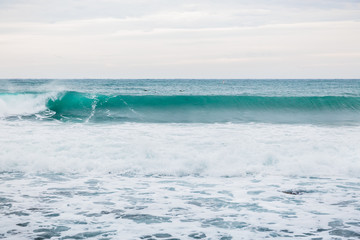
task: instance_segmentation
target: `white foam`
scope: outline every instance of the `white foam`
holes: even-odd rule
[[[316,176],[335,175],[358,176],[360,172],[360,126],[350,126],[332,127],[305,125],[238,124],[147,124],[133,123],[108,125],[104,124],[76,124],[48,122],[31,122],[25,121],[13,122],[3,121],[0,125],[0,171],[7,171],[17,170],[27,172],[47,171],[64,172],[102,172],[183,175],[192,174],[208,176],[234,176],[243,175],[248,173]]]
[[[0,95],[0,117],[16,116],[20,116],[29,115],[37,113],[46,109],[46,100],[55,94],[46,93],[48,94],[6,94]]]

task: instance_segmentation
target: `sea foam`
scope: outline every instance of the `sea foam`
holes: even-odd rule
[[[11,116],[18,116],[18,117],[35,114],[43,111],[47,109],[46,106],[46,101],[56,94],[49,93],[39,94],[27,94],[23,93],[18,94],[14,93],[12,94],[0,94],[0,118]]]
[[[20,121],[16,122],[1,122],[0,129],[4,137],[0,138],[0,171],[45,172],[88,172],[115,173],[135,175],[169,175],[178,176],[189,175],[212,176],[239,176],[249,174],[265,174],[317,176],[339,175],[348,176],[357,176],[360,172],[360,150],[358,146],[360,139],[360,126],[350,126],[333,127],[329,126],[270,124],[168,124],[130,123],[106,125],[98,124],[71,124],[52,122],[44,122]]]

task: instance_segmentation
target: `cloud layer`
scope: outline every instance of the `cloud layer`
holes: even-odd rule
[[[0,78],[360,78],[360,3],[356,1],[309,0],[297,1],[292,0],[252,1],[226,1],[204,0],[197,1],[127,0],[65,0],[61,1],[31,0],[2,0],[0,6]]]

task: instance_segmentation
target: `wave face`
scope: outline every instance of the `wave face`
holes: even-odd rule
[[[106,122],[110,121],[123,122],[189,123],[194,122],[204,123],[221,122],[246,122],[315,123],[355,123],[360,122],[360,97],[330,96],[305,96],[301,97],[257,96],[211,95],[175,95],[171,96],[151,95],[115,95],[95,94],[70,91],[66,91],[55,94],[43,93],[37,94],[33,93],[25,94],[0,94],[0,117],[11,119],[15,117],[41,119],[82,122]]]
[[[34,95],[30,96],[23,95],[13,96],[13,106],[23,106],[26,111],[19,113],[26,114],[33,112],[45,114],[48,119],[55,119],[65,121],[91,121],[96,122],[109,121],[132,122],[201,122],[209,123],[214,122],[286,122],[356,122],[360,120],[360,97],[327,96],[317,97],[287,97],[212,95],[208,96],[198,95],[181,95],[169,96],[147,95],[113,95],[93,94],[70,91],[58,93],[55,97],[38,96]],[[43,107],[39,102],[43,100]]]

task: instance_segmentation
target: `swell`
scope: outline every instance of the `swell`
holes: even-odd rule
[[[147,95],[98,95],[75,92],[65,92],[60,94],[55,98],[49,99],[47,106],[51,109],[55,110],[76,109],[89,109],[95,101],[97,104],[97,108],[127,108],[131,106],[139,108],[162,109],[183,107],[190,108],[230,108],[253,109],[288,109],[311,110],[360,110],[360,97],[327,96],[295,97],[280,97],[276,96],[272,97],[264,96],[208,95],[179,95],[169,96]]]
[[[259,122],[360,122],[360,97],[338,96],[306,96],[302,97],[230,95],[175,95],[171,96],[151,95],[114,95],[94,94],[70,91],[65,91],[52,96],[43,97],[35,96],[25,98],[24,95],[11,97],[14,98],[18,97],[21,101],[12,101],[16,106],[5,106],[8,108],[19,108],[18,104],[25,104],[29,105],[29,101],[37,101],[35,110],[38,114],[40,108],[47,118],[68,121],[114,121],[137,122],[242,122],[252,121]],[[43,108],[39,107],[39,100],[43,102]],[[0,98],[0,108],[2,102],[5,98]]]

